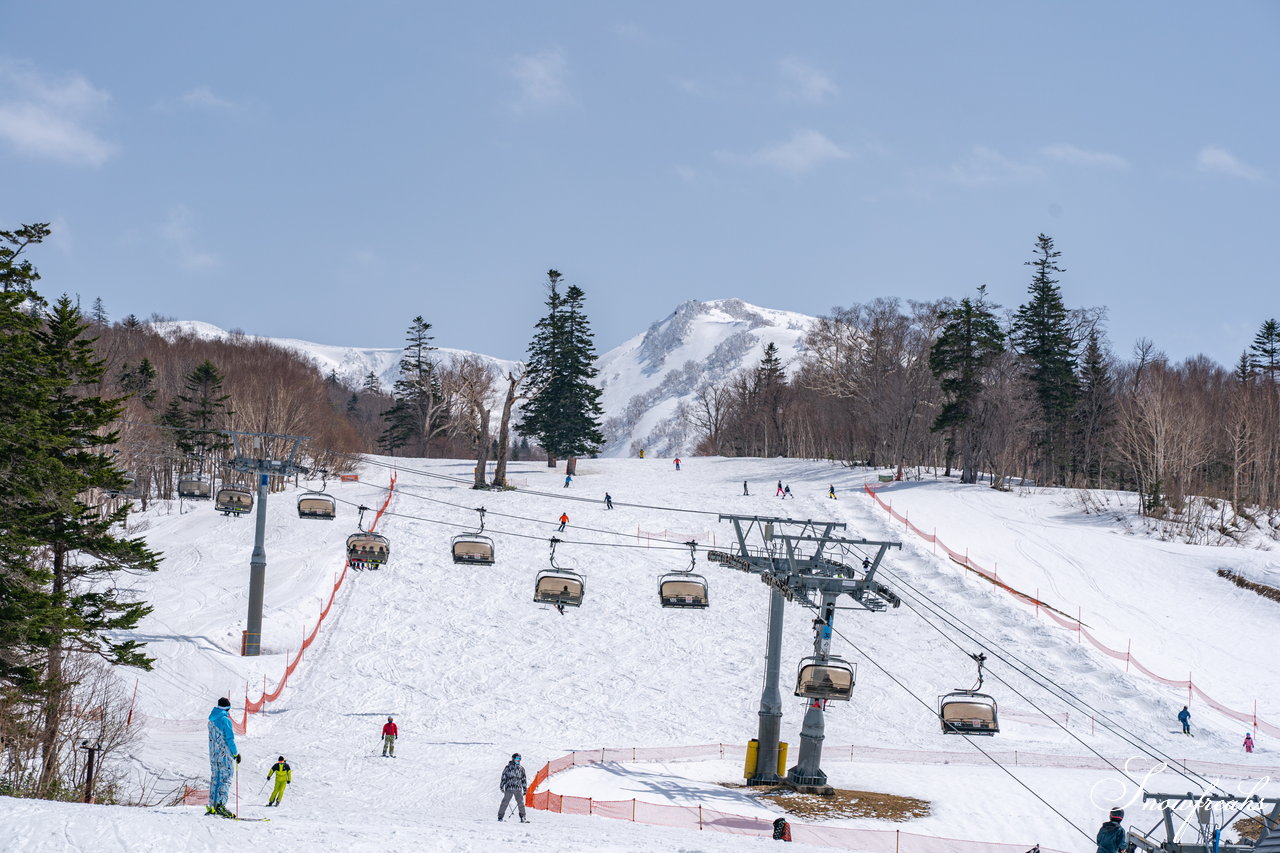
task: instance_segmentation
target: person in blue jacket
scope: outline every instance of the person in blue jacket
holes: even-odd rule
[[[1185,706],[1178,714],[1177,718],[1182,725],[1182,732],[1189,735],[1191,734],[1190,727],[1190,721],[1191,715],[1187,706]]]
[[[1097,846],[1096,853],[1122,853],[1127,847],[1125,831],[1121,825],[1124,815],[1123,809],[1115,808],[1110,811],[1109,820],[1101,826],[1096,836]]]
[[[235,745],[233,724],[230,718],[230,700],[225,697],[219,699],[208,718],[208,739],[211,779],[209,793],[209,803],[205,813],[231,818],[235,816],[226,806],[236,765],[242,760]]]

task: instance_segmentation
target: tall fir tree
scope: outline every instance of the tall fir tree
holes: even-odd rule
[[[1055,275],[1063,272],[1057,261],[1061,253],[1055,250],[1052,238],[1040,233],[1037,239],[1034,259],[1025,263],[1035,269],[1027,302],[1020,306],[1013,319],[1011,339],[1025,364],[1028,377],[1035,389],[1040,412],[1039,444],[1041,453],[1041,468],[1046,478],[1058,483],[1069,464],[1069,426],[1076,404],[1078,385],[1076,373],[1077,357],[1068,314]]]
[[[420,315],[413,319],[406,334],[406,344],[399,365],[399,376],[393,388],[393,405],[382,414],[386,426],[378,441],[380,447],[390,453],[406,448],[417,450],[423,455],[428,455],[430,442],[447,430],[449,423],[446,403],[441,385],[431,353],[437,349],[432,344],[434,337],[430,332],[433,326]],[[370,372],[365,381],[366,386],[377,378]]]
[[[597,375],[593,339],[585,309],[585,292],[576,285],[569,285],[563,294],[558,291],[562,275],[555,269],[548,271],[547,313],[535,326],[535,335],[529,346],[526,379],[530,397],[517,430],[523,435],[535,438],[548,454],[548,465],[553,467],[557,458],[566,458],[566,473],[575,473],[576,456],[597,453],[604,440],[600,428],[603,411],[599,401],[601,390],[589,381]]]
[[[50,689],[43,715],[41,788],[50,785],[57,770],[55,754],[67,685],[62,675],[66,655],[78,652],[97,654],[113,664],[150,669],[151,661],[138,641],[121,638],[121,633],[135,627],[152,608],[134,597],[120,578],[125,573],[157,570],[159,558],[141,538],[131,539],[120,536],[130,505],[104,508],[93,496],[125,489],[128,479],[117,469],[109,448],[119,437],[109,429],[123,410],[121,400],[96,397],[90,392],[100,384],[105,367],[84,335],[89,326],[70,298],[65,295],[54,303],[44,327],[36,336],[45,393],[45,442],[49,464],[44,467],[44,490],[26,524],[40,546],[49,580],[46,588],[58,617],[45,636],[49,642],[44,678]]]
[[[939,382],[945,401],[930,429],[948,435],[948,459],[954,451],[959,453],[961,461],[961,483],[976,483],[982,445],[982,424],[977,422],[976,414],[984,388],[984,374],[997,357],[1005,351],[1005,335],[993,311],[997,307],[987,303],[985,285],[979,287],[977,299],[964,298],[954,307],[941,313],[942,328],[929,353],[929,369]]]
[[[1079,473],[1085,485],[1096,484],[1100,489],[1105,465],[1105,453],[1116,416],[1116,398],[1115,383],[1110,364],[1097,331],[1089,333],[1081,359],[1079,379],[1079,392],[1074,416],[1076,451],[1073,455],[1079,465]]]
[[[1250,366],[1254,372],[1273,383],[1280,381],[1280,326],[1275,318],[1264,321],[1249,348],[1250,355],[1249,360]]]
[[[218,368],[207,358],[184,377],[184,393],[177,396],[185,405],[184,418],[187,429],[176,433],[178,447],[186,453],[204,456],[210,453],[229,449],[231,445],[230,439],[221,431],[230,428],[230,419],[234,414],[229,405],[230,395],[223,393],[224,378]]]

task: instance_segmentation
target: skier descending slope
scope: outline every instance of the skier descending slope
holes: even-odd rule
[[[235,769],[241,758],[235,744],[233,726],[229,716],[230,700],[224,696],[211,711],[208,720],[208,737],[211,777],[209,801],[205,814],[215,814],[223,817],[234,818],[234,814],[225,807]]]
[[[1185,706],[1179,713],[1177,717],[1182,726],[1182,733],[1189,735],[1191,735],[1190,724],[1191,715],[1187,706]]]
[[[500,780],[500,789],[504,794],[499,811],[498,820],[502,821],[510,801],[514,798],[518,807],[520,822],[527,823],[524,799],[527,782],[525,771],[520,763],[521,755],[516,752],[504,768]]]
[[[291,783],[291,768],[282,754],[268,773],[268,779],[275,777],[274,787],[267,806],[278,806],[282,800],[286,785]]]

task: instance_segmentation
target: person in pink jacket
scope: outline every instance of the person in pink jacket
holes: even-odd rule
[[[1244,748],[1247,753],[1252,753],[1254,750],[1254,743],[1250,733],[1246,733],[1243,743]]]

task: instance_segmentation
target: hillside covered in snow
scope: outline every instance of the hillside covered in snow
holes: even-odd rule
[[[720,513],[837,521],[845,538],[896,541],[879,575],[905,602],[882,613],[841,609],[832,651],[858,667],[852,701],[828,706],[823,766],[835,787],[924,799],[929,814],[902,822],[867,816],[820,821],[795,816],[798,849],[831,849],[820,829],[867,833],[839,849],[928,853],[1083,849],[1112,804],[1127,802],[1133,825],[1149,830],[1158,820],[1134,799],[1153,755],[1176,765],[1145,781],[1149,789],[1198,790],[1212,775],[1224,789],[1276,796],[1280,755],[1266,727],[1280,723],[1280,675],[1269,652],[1280,627],[1280,605],[1219,578],[1219,567],[1262,579],[1276,576],[1274,552],[1175,544],[1138,536],[1080,510],[1058,489],[1003,492],[943,480],[888,484],[878,496],[911,524],[999,575],[1003,587],[962,566],[938,545],[907,529],[861,489],[879,473],[798,460],[689,458],[678,472],[669,458],[583,460],[570,489],[539,463],[515,463],[519,491],[480,494],[469,489],[470,461],[370,458],[358,481],[330,487],[340,507],[337,521],[300,520],[291,490],[269,498],[264,656],[241,658],[253,520],[221,517],[205,502],[157,502],[133,524],[166,557],[160,572],[136,581],[156,608],[135,633],[157,660],[154,672],[120,672],[135,697],[140,737],[127,754],[109,758],[162,790],[207,786],[205,717],[218,697],[229,694],[236,710],[274,688],[322,610],[328,614],[284,690],[246,723],[237,795],[242,815],[272,819],[257,825],[205,817],[199,805],[128,808],[0,799],[0,849],[43,851],[223,850],[270,846],[314,850],[716,851],[773,849],[754,829],[782,810],[741,787],[740,749],[756,734],[769,591],[756,578],[706,560],[707,547],[734,548]],[[532,811],[530,825],[496,822],[498,773],[512,752],[521,752],[530,772],[573,751],[593,763],[553,775],[542,789],[601,805],[574,815]],[[975,680],[969,652],[988,653],[987,691],[999,701],[1001,733],[978,741],[941,733],[936,697]],[[813,649],[812,613],[796,602],[786,606],[782,667],[785,703],[782,731],[794,758],[805,702],[789,695],[798,662]],[[391,560],[379,571],[343,572],[343,540],[356,526],[355,506],[382,506],[393,474],[397,483],[378,529],[391,539]],[[711,585],[708,610],[671,610],[658,605],[658,576],[689,567],[688,539],[700,543],[696,569]],[[535,575],[551,566],[549,540],[556,535],[555,563],[585,578],[585,601],[562,614],[532,601]],[[493,566],[458,566],[449,559],[450,538],[475,525],[481,503],[498,558]],[[264,774],[279,754],[291,761],[294,777],[281,809],[265,809]],[[1100,651],[1061,621],[1065,615],[1171,684]],[[394,761],[379,756],[378,732],[387,715],[396,717],[401,735]],[[1175,716],[1187,700],[1190,673],[1194,739],[1181,735]],[[1226,708],[1256,713],[1261,729],[1213,708],[1203,695]],[[699,833],[696,815],[714,813],[719,825]],[[1246,730],[1259,739],[1252,755],[1239,748]],[[774,496],[779,479],[792,487],[794,501]]]

